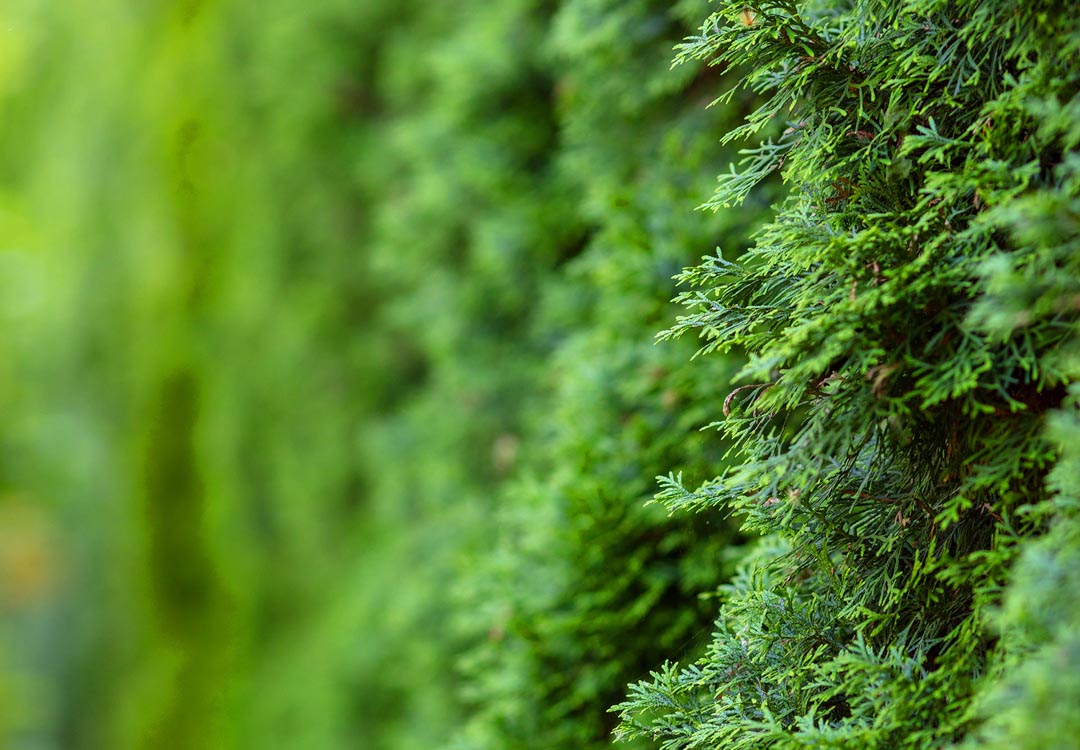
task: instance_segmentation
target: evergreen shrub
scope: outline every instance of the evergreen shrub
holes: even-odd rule
[[[1080,31],[1073,16],[1047,0],[752,0],[710,8],[707,0],[310,1],[142,3],[135,0],[11,1],[0,8],[0,403],[6,419],[0,431],[0,741],[6,748],[593,749],[619,739],[633,748],[1077,748],[1080,694],[1080,388],[1080,240]],[[747,147],[703,211],[693,212],[739,147]]]
[[[382,624],[386,644],[395,629],[402,647],[381,661],[398,704],[420,710],[424,688],[406,684],[412,663],[446,692],[462,726],[445,740],[455,747],[598,747],[610,744],[610,703],[670,650],[682,653],[699,646],[711,616],[699,593],[712,590],[728,571],[733,528],[717,519],[667,519],[659,508],[644,508],[655,474],[676,462],[704,476],[723,454],[719,438],[695,432],[713,381],[728,378],[733,363],[718,359],[704,368],[682,369],[693,348],[687,343],[655,347],[652,334],[671,313],[672,274],[723,236],[737,243],[759,213],[708,215],[689,211],[723,161],[709,154],[719,126],[700,89],[704,66],[667,70],[672,47],[704,6],[583,1],[560,3],[517,2],[419,9],[384,52],[380,80],[386,141],[393,145],[373,252],[381,277],[392,280],[398,299],[384,309],[383,324],[414,350],[425,384],[369,433],[377,502],[400,533],[399,566],[411,576],[409,591],[386,591],[391,601],[411,601],[405,619]],[[387,746],[430,747],[441,723],[402,730]],[[429,660],[411,662],[412,642],[429,643]]]
[[[714,425],[734,444],[735,463],[717,478],[693,488],[668,475],[657,498],[674,513],[724,508],[773,541],[723,591],[712,643],[701,660],[665,666],[634,686],[619,709],[621,738],[655,738],[663,747],[800,748],[1077,747],[1077,503],[1080,481],[1072,439],[1076,437],[1080,168],[1080,26],[1055,3],[984,0],[832,3],[771,0],[725,4],[679,50],[680,59],[747,66],[743,83],[766,101],[724,140],[754,138],[738,168],[723,176],[709,207],[733,211],[769,173],[780,172],[789,192],[748,253],[736,261],[719,253],[682,273],[684,314],[663,336],[699,335],[702,355],[744,347],[749,356]]]

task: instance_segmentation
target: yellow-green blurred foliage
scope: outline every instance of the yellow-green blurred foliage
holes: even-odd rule
[[[349,153],[363,133],[348,105],[356,37],[378,32],[351,3],[145,2],[141,0],[11,1],[0,7],[0,400],[5,418],[0,433],[0,604],[3,614],[0,746],[23,748],[336,748],[349,733],[345,698],[366,608],[362,560],[368,545],[357,434],[363,417],[381,397],[365,320],[372,296],[357,244],[364,223]]]

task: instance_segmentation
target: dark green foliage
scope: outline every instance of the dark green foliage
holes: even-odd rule
[[[659,497],[672,510],[726,507],[741,513],[748,528],[782,538],[785,545],[728,586],[710,652],[693,666],[667,668],[634,687],[622,708],[624,736],[656,736],[667,747],[935,747],[983,735],[991,742],[1076,747],[1074,685],[1051,665],[1075,663],[1075,606],[1065,571],[1075,556],[1077,470],[1053,443],[1074,428],[1075,406],[1064,398],[1076,375],[1078,190],[1077,55],[1080,33],[1074,20],[1035,3],[749,3],[716,12],[681,50],[682,57],[734,61],[752,70],[744,82],[769,100],[727,137],[764,136],[709,202],[716,209],[738,204],[765,174],[780,170],[790,194],[739,263],[712,256],[684,273],[686,314],[666,335],[698,332],[706,353],[743,346],[750,356],[716,426],[736,445],[739,465],[693,491],[669,477]],[[1038,593],[1045,577],[1061,582],[1063,605],[1053,609]],[[1061,685],[1063,703],[1052,711],[1043,685]],[[1048,719],[1031,732],[1033,714]]]
[[[683,345],[655,347],[652,335],[671,314],[672,274],[723,235],[737,239],[754,216],[710,216],[689,211],[722,162],[709,154],[717,121],[692,88],[695,70],[667,71],[672,46],[686,31],[679,14],[658,3],[567,2],[561,5],[521,2],[481,8],[424,9],[386,56],[419,64],[386,66],[387,139],[396,146],[375,251],[381,270],[400,287],[400,300],[386,310],[386,323],[417,348],[427,385],[371,434],[378,495],[411,529],[400,562],[424,586],[405,627],[419,637],[445,639],[425,668],[452,683],[447,655],[460,651],[461,687],[448,698],[466,721],[449,743],[460,747],[592,747],[608,745],[614,721],[607,710],[627,684],[670,653],[696,649],[711,617],[698,595],[715,587],[725,574],[732,529],[719,520],[668,520],[658,508],[645,509],[655,474],[676,462],[704,477],[723,453],[715,436],[693,434],[705,417],[697,405],[731,370],[725,361],[679,375],[692,350]],[[389,670],[409,659],[403,653],[385,661]]]

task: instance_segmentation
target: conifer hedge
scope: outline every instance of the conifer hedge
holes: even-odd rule
[[[736,465],[696,489],[669,475],[658,497],[674,513],[725,506],[773,541],[727,586],[709,651],[698,661],[667,665],[632,688],[621,709],[620,736],[657,738],[662,747],[788,748],[1077,747],[1075,576],[1079,474],[1066,442],[1076,426],[1078,274],[1080,27],[1052,3],[953,2],[823,3],[783,1],[722,7],[680,49],[680,58],[746,65],[743,83],[767,100],[725,139],[755,138],[739,167],[723,177],[709,205],[720,211],[739,204],[762,177],[777,170],[790,189],[750,251],[737,262],[718,254],[683,272],[685,314],[664,335],[698,334],[704,354],[740,347],[749,355],[716,423],[738,451]]]
[[[987,0],[551,0],[182,2],[11,0],[0,13],[0,538],[0,744],[18,748],[326,748],[487,750],[757,748],[1080,748],[1080,155],[1080,23],[1055,2]]]
[[[646,508],[655,475],[675,462],[705,477],[722,457],[722,440],[695,431],[706,416],[697,404],[733,367],[726,359],[685,371],[692,345],[654,347],[653,334],[672,315],[673,273],[725,235],[738,244],[761,210],[715,217],[689,210],[708,187],[725,156],[709,154],[724,113],[705,110],[704,65],[668,71],[671,50],[704,6],[676,11],[659,2],[619,2],[501,3],[497,11],[470,5],[424,8],[386,48],[381,78],[386,142],[394,145],[372,253],[399,296],[384,309],[384,324],[412,346],[425,385],[369,434],[376,495],[403,528],[400,564],[415,581],[407,593],[386,592],[408,614],[379,626],[388,642],[397,634],[403,650],[382,662],[399,705],[451,718],[409,727],[407,708],[387,747],[596,747],[608,745],[615,718],[608,711],[626,686],[670,652],[690,653],[708,632],[709,604],[698,600],[729,572],[734,527],[718,519],[668,519],[660,507]],[[430,692],[408,681],[421,668],[438,687]],[[369,719],[386,725],[385,702]],[[414,671],[399,668],[417,656]],[[429,643],[419,656],[414,641]]]

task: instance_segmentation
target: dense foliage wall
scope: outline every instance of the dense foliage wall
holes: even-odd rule
[[[654,334],[672,314],[673,274],[723,237],[740,244],[762,209],[717,217],[691,210],[723,164],[723,155],[709,152],[718,134],[739,116],[709,111],[700,88],[704,65],[668,71],[672,46],[686,33],[701,4],[675,9],[657,2],[507,2],[495,10],[465,3],[422,10],[384,53],[385,140],[393,154],[373,252],[379,269],[403,293],[385,309],[384,325],[413,346],[426,385],[369,434],[378,496],[411,531],[402,537],[401,565],[429,584],[414,587],[409,628],[432,646],[420,667],[452,684],[454,719],[443,727],[412,727],[393,741],[424,747],[588,747],[608,745],[615,718],[608,710],[634,676],[642,676],[669,652],[692,653],[709,629],[710,605],[699,600],[731,571],[733,527],[721,519],[669,519],[660,507],[643,508],[654,492],[653,476],[675,464],[704,477],[722,460],[724,441],[695,431],[705,418],[698,404],[733,367],[721,359],[687,372],[692,345],[654,346]],[[417,697],[406,669],[397,695]]]
[[[728,587],[709,652],[696,662],[668,666],[634,687],[622,708],[622,735],[659,738],[665,747],[1076,747],[1076,509],[1080,480],[1065,440],[1075,427],[1078,326],[1077,166],[1080,27],[1049,4],[980,2],[824,3],[779,0],[718,10],[680,53],[749,66],[745,84],[769,98],[731,137],[757,137],[741,167],[723,179],[712,206],[736,206],[762,176],[779,169],[791,190],[774,219],[757,234],[755,247],[736,263],[719,254],[684,272],[686,313],[669,333],[698,332],[705,353],[743,346],[750,357],[723,409],[722,431],[739,446],[740,463],[697,489],[670,477],[660,497],[674,510],[730,506],[777,543]]]
[[[722,458],[723,440],[694,432],[704,417],[698,404],[732,368],[722,359],[686,372],[691,344],[653,347],[653,334],[671,316],[672,274],[726,236],[740,244],[756,212],[716,216],[692,212],[725,159],[709,147],[736,116],[706,111],[702,65],[668,71],[672,46],[690,29],[701,4],[575,2],[432,5],[323,2],[304,10],[233,3],[148,6],[118,0],[102,5],[12,5],[4,14],[18,53],[5,68],[4,185],[10,208],[4,248],[15,278],[8,322],[22,334],[7,341],[5,526],[35,548],[4,563],[39,587],[5,600],[5,636],[14,679],[10,742],[26,747],[283,747],[606,744],[623,687],[669,653],[693,653],[707,633],[710,605],[698,599],[729,572],[733,527],[717,519],[672,519],[648,501],[654,475],[676,464],[705,477]]]
[[[0,744],[18,748],[601,748],[618,738],[625,747],[1077,748],[1080,732],[1078,480],[1078,113],[1080,29],[1053,4],[970,0],[838,1],[576,0],[428,3],[357,0],[11,2],[0,9],[0,407]]]

